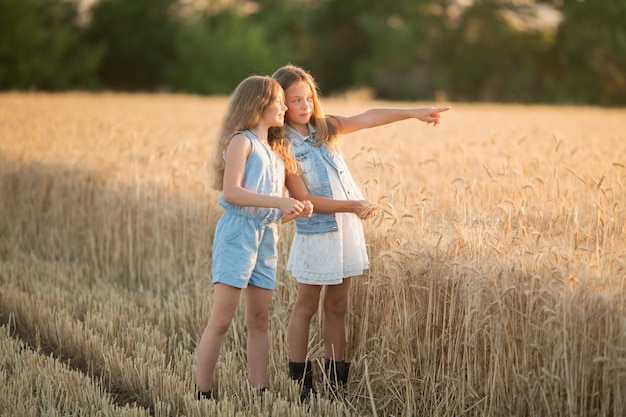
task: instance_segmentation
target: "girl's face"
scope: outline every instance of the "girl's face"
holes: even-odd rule
[[[287,108],[285,102],[284,95],[282,89],[280,89],[275,100],[265,111],[263,115],[263,118],[269,127],[281,127],[284,125],[285,115]]]
[[[286,113],[287,119],[290,125],[294,126],[299,125],[306,125],[310,120],[314,107],[313,93],[309,84],[304,81],[299,81],[289,86],[285,91],[286,101],[288,109]]]

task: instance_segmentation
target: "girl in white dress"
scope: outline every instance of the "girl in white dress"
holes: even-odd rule
[[[345,162],[339,148],[340,135],[411,118],[436,125],[440,123],[440,112],[446,111],[450,107],[394,108],[377,108],[349,117],[325,115],[318,100],[316,83],[311,75],[301,68],[287,64],[272,75],[283,87],[288,109],[285,116],[285,134],[290,143],[290,151],[298,163],[300,176],[287,175],[286,185],[293,198],[312,201],[315,213],[309,218],[296,218],[296,230],[289,257],[287,268],[298,281],[298,292],[288,326],[287,334],[290,378],[296,380],[302,385],[301,400],[305,401],[314,390],[311,362],[307,358],[309,330],[312,317],[317,311],[322,288],[325,288],[323,302],[323,337],[326,373],[330,382],[330,398],[344,398],[350,363],[345,361],[345,321],[351,277],[362,275],[369,266],[365,240],[360,218],[368,215],[370,203],[364,199]]]

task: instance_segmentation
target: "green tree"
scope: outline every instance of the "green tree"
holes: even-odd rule
[[[522,18],[528,11],[526,6],[510,0],[476,0],[456,18],[447,23],[447,28],[439,41],[435,43],[433,56],[438,65],[437,84],[445,87],[449,97],[454,100],[485,101],[503,101],[532,102],[540,59],[550,44],[549,37],[543,31],[528,27],[515,27],[511,19],[515,17]]]
[[[308,0],[257,0],[258,9],[249,16],[255,23],[266,28],[266,39],[272,44],[278,44],[283,45],[289,51],[291,60],[299,61],[301,51],[305,50],[305,38],[310,29],[309,21],[313,11],[317,6],[315,3]]]
[[[438,22],[433,19],[433,0],[395,0],[382,2],[377,0],[354,0],[349,2],[342,0],[308,1],[262,0],[262,10],[268,10],[267,15],[281,16],[276,20],[264,19],[280,29],[273,32],[275,36],[285,36],[294,50],[294,62],[311,70],[325,94],[361,86],[373,87],[377,97],[402,98],[431,95],[433,88],[429,74],[430,40],[436,31]]]
[[[439,27],[438,16],[432,0],[395,0],[391,2],[376,2],[361,12],[357,20],[365,35],[371,51],[366,58],[357,62],[355,68],[355,79],[359,84],[372,86],[378,98],[408,99],[432,97],[435,89],[433,82],[431,61],[433,40],[439,36]]]
[[[266,26],[255,22],[251,16],[235,10],[223,10],[215,14],[207,14],[193,19],[181,30],[177,39],[175,59],[168,66],[168,80],[175,89],[199,94],[229,94],[243,78],[253,74],[269,75],[291,57],[287,43],[278,39],[271,41]]]
[[[78,11],[76,2],[57,0],[0,0],[0,89],[64,90],[95,87],[97,83],[96,71],[103,50],[97,46],[89,49],[82,38],[82,29],[78,24]]]
[[[167,81],[166,68],[175,58],[175,44],[180,25],[177,7],[179,0],[100,0],[91,8],[91,18],[87,32],[87,39],[93,44],[106,46],[99,70],[99,76],[104,86],[111,89],[132,90],[152,90],[165,87]]]
[[[563,16],[563,21],[559,28],[557,37],[552,50],[555,70],[545,81],[551,92],[553,100],[606,105],[626,105],[626,24],[626,2],[622,0],[604,0],[599,5],[597,1],[557,1]]]
[[[364,30],[359,21],[359,15],[364,10],[379,2],[375,0],[355,0],[350,2],[343,0],[328,0],[320,2],[307,19],[303,19],[302,23],[307,26],[307,34],[301,45],[299,52],[301,58],[310,71],[315,75],[316,79],[323,91],[327,93],[344,89],[354,84],[354,76],[357,63],[366,59],[371,53],[371,45]]]

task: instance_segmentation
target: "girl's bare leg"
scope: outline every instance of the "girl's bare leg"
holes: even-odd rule
[[[241,289],[219,283],[214,284],[213,306],[212,312],[198,346],[197,353],[196,388],[199,391],[207,391],[211,390],[213,373],[219,356],[221,346],[234,316],[240,295]]]
[[[345,322],[349,299],[349,291],[351,278],[345,278],[342,284],[336,285],[326,286],[324,295],[323,306],[324,315],[322,332],[323,336],[325,358],[332,359],[343,362],[346,339]]]
[[[247,354],[250,377],[250,384],[255,388],[262,388],[266,387],[267,381],[267,369],[269,361],[269,338],[268,333],[269,311],[269,307],[273,293],[272,290],[265,289],[251,285],[244,291],[245,302],[246,308],[245,313],[245,317],[248,334],[247,337]]]
[[[297,297],[290,318],[287,331],[287,336],[289,359],[294,362],[305,362],[308,350],[309,330],[311,320],[318,308],[320,295],[322,286],[302,284],[299,283]]]

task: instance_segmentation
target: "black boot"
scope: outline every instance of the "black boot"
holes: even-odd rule
[[[337,399],[341,399],[345,400],[347,397],[347,384],[350,366],[350,362],[341,361],[337,361],[329,359],[325,359],[325,369],[329,384],[330,391],[327,396],[332,400]]]
[[[197,391],[197,399],[199,400],[206,399],[210,400],[214,399],[213,395],[212,390],[207,390],[209,391]]]
[[[313,384],[312,364],[310,360],[305,363],[293,362],[290,359],[289,364],[289,376],[291,380],[296,380],[301,385],[300,402],[307,402],[311,394],[315,395],[316,393]]]
[[[253,401],[257,402],[262,403],[266,401],[266,393],[269,393],[267,387],[263,386],[264,387],[256,388],[255,391],[255,397],[253,397]]]

